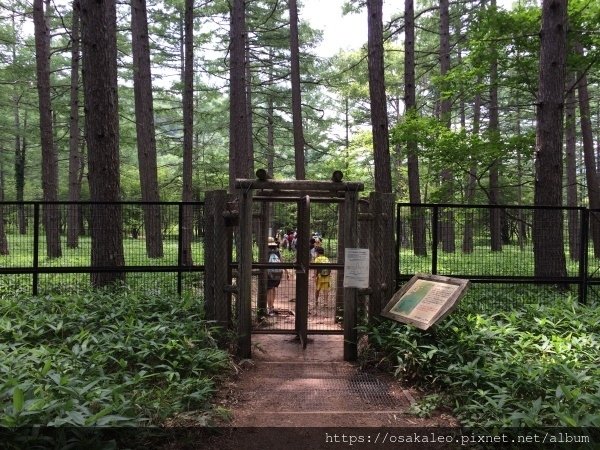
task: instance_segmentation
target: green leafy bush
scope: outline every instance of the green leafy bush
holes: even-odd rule
[[[567,298],[552,304],[526,304],[514,311],[483,314],[474,312],[475,308],[463,307],[436,326],[425,332],[410,326],[388,321],[367,329],[372,347],[371,353],[394,368],[397,377],[419,384],[437,387],[453,399],[455,413],[464,426],[504,427],[509,426],[600,426],[600,310],[597,305],[585,306]]]
[[[200,316],[201,305],[194,299],[161,293],[155,289],[145,293],[134,292],[124,287],[110,290],[76,292],[69,294],[34,298],[19,294],[0,297],[0,404],[0,426],[47,425],[51,426],[70,425],[125,425],[156,424],[181,411],[208,409],[218,375],[224,373],[230,364],[227,353],[217,349],[213,337],[214,332]]]

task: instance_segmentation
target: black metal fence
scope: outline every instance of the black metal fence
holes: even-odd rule
[[[536,207],[524,206],[461,205],[441,204],[416,204],[399,203],[397,207],[397,231],[398,279],[401,284],[416,273],[429,273],[470,279],[472,283],[471,296],[486,305],[507,304],[513,305],[533,299],[537,300],[552,299],[558,296],[571,295],[583,302],[598,300],[600,262],[592,242],[592,228],[600,224],[598,212],[583,208],[537,208],[557,211],[563,218],[563,246],[566,257],[566,277],[543,277],[535,275],[532,235],[533,219]]]
[[[149,203],[145,202],[120,202],[122,216],[123,242],[125,265],[117,270],[110,267],[91,267],[91,208],[95,205],[103,206],[109,203],[77,202],[56,202],[52,203],[32,202],[2,202],[0,206],[0,216],[3,220],[3,228],[7,249],[4,255],[0,254],[0,293],[25,290],[34,295],[44,295],[59,290],[77,289],[90,285],[90,274],[96,272],[125,272],[128,285],[152,289],[169,290],[181,294],[187,291],[199,291],[202,287],[204,266],[203,243],[203,202],[182,203],[174,202]],[[160,238],[162,242],[162,257],[147,257],[144,208],[148,206],[158,207],[160,220]],[[60,217],[60,241],[61,257],[48,256],[43,215],[43,208],[50,206],[58,208]],[[183,265],[182,226],[183,211],[187,208],[191,210],[193,219],[191,246],[192,265]],[[69,214],[76,214],[78,226],[76,245],[69,244],[67,239]]]
[[[594,227],[600,227],[600,211],[592,211],[585,208],[544,208],[559,210],[564,220],[564,247],[567,264],[567,275],[560,278],[535,277],[532,229],[535,207],[519,206],[426,204],[418,205],[402,203],[397,205],[397,226],[398,286],[417,273],[430,273],[471,279],[473,283],[468,296],[487,306],[514,305],[534,299],[552,299],[569,294],[583,302],[597,301],[600,296],[600,243],[595,249],[592,237]],[[23,291],[37,295],[90,285],[90,273],[115,269],[91,267],[91,239],[89,235],[92,202],[52,202],[60,211],[60,230],[62,257],[54,258],[47,255],[43,210],[45,202],[1,202],[0,209],[2,221],[0,241],[0,293]],[[201,292],[203,285],[204,259],[204,203],[159,202],[163,256],[148,258],[144,221],[144,206],[157,204],[121,201],[125,266],[117,271],[126,273],[127,283],[133,287],[142,286],[146,289],[167,289],[178,293]],[[193,227],[191,248],[192,265],[183,265],[182,218],[185,207],[192,209]],[[77,246],[67,246],[67,223],[75,205],[79,226]],[[327,231],[328,223],[314,223],[328,236],[336,234]],[[7,247],[7,254],[2,254],[3,236]],[[286,228],[289,224],[281,222],[277,227]],[[325,221],[324,213],[319,215],[319,220]]]

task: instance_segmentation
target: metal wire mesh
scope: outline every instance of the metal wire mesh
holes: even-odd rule
[[[556,290],[534,277],[534,256],[532,238],[532,227],[535,207],[472,205],[421,205],[399,204],[397,212],[398,273],[399,284],[416,273],[428,273],[469,278],[476,284],[487,286],[489,292],[511,292],[510,296],[498,295],[508,305],[518,304],[516,289],[529,292],[534,297],[555,297],[574,292],[579,287],[578,295],[585,293],[590,301],[600,300],[600,212],[579,208],[566,208],[562,211],[567,277],[562,281],[569,289]],[[57,286],[86,286],[89,281],[88,271],[91,263],[90,212],[91,204],[83,202],[78,204],[58,203],[54,206],[60,210],[60,233],[62,257],[54,258],[47,255],[42,202],[4,202],[1,209],[7,254],[0,256],[1,289],[25,288],[42,292],[55,290]],[[154,258],[148,256],[143,203],[122,203],[124,255],[128,281],[140,278],[132,272],[146,273],[144,283],[174,283],[179,289],[186,287],[185,272],[180,276],[177,272],[191,270],[198,277],[204,263],[204,211],[202,203],[194,203],[191,249],[194,268],[180,266],[180,212],[181,204],[164,202],[159,205],[163,256]],[[262,236],[282,237],[282,233],[295,230],[298,210],[297,202],[267,202],[269,222],[266,234],[259,235],[264,203],[258,200],[255,204],[256,216],[253,227],[254,251],[253,262],[261,263],[260,243]],[[331,264],[339,263],[339,203],[314,201],[311,205],[310,230],[321,237],[321,243]],[[68,219],[75,205],[80,228],[76,247],[68,243]],[[290,272],[294,273],[297,256],[293,248],[281,248],[282,260]],[[332,272],[331,298],[341,297],[337,269]],[[280,296],[289,303],[296,294],[291,282],[288,287],[280,287]],[[494,217],[499,217],[498,233],[492,232]],[[454,235],[452,245],[446,242],[452,230]],[[452,228],[448,228],[447,217],[453,218]],[[315,324],[315,329],[325,329],[324,323]],[[339,325],[339,310],[333,320]],[[232,261],[235,262],[235,234]],[[311,299],[315,288],[310,285]],[[283,305],[282,310],[294,310]]]

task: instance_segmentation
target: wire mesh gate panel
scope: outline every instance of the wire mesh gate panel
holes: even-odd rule
[[[328,276],[329,288],[320,290],[318,301],[316,297],[317,275],[322,269],[311,265],[314,258],[313,247],[321,246],[331,265],[338,264],[338,247],[340,242],[338,222],[339,212],[339,202],[313,201],[310,206],[309,228],[310,232],[300,237],[297,225],[298,205],[296,201],[275,201],[263,200],[255,202],[253,217],[253,240],[254,244],[253,259],[252,295],[252,327],[254,332],[285,333],[293,333],[296,329],[297,301],[296,279],[299,271],[308,270],[308,333],[342,333],[343,293],[341,287],[342,271],[331,267],[326,268],[330,271]],[[278,244],[278,251],[285,270],[275,291],[274,308],[271,313],[266,307],[266,288],[268,277],[268,256],[261,252],[261,241],[272,239]],[[299,256],[300,239],[305,239],[304,247],[309,249],[311,263],[308,268],[301,267]]]

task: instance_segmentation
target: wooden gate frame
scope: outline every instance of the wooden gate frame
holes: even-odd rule
[[[359,218],[358,193],[365,188],[362,182],[342,182],[343,174],[339,171],[335,171],[330,181],[288,180],[283,181],[267,179],[266,170],[257,170],[257,179],[236,179],[235,184],[238,210],[232,210],[230,200],[234,197],[223,191],[214,191],[206,193],[205,208],[206,227],[205,250],[205,304],[206,318],[226,327],[231,319],[231,293],[237,294],[236,310],[237,322],[237,357],[251,359],[252,303],[252,211],[254,192],[260,197],[298,201],[305,196],[321,199],[343,198],[343,249],[357,247],[359,243],[358,222]],[[393,194],[370,193],[368,213],[359,215],[370,223],[367,240],[361,239],[361,245],[369,244],[370,252],[370,288],[360,291],[354,288],[344,288],[344,361],[356,360],[358,355],[358,296],[369,294],[368,319],[374,321],[395,290],[396,263],[394,226],[395,202]],[[225,229],[234,222],[240,227],[237,242],[238,265],[236,286],[231,285],[232,276],[227,259],[231,253],[232,245],[230,234]],[[344,255],[343,250],[339,256],[343,261]]]

